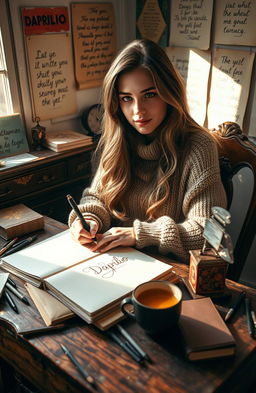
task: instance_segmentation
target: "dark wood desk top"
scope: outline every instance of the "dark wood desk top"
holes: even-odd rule
[[[39,336],[24,337],[16,332],[33,327],[44,326],[44,323],[33,304],[27,306],[18,300],[14,299],[22,312],[16,315],[2,297],[0,304],[0,356],[28,379],[39,389],[46,393],[78,393],[95,391],[107,393],[181,393],[246,392],[247,385],[255,376],[255,364],[256,358],[255,341],[248,334],[245,314],[242,306],[229,325],[238,346],[234,357],[202,361],[194,363],[185,359],[182,345],[175,330],[164,336],[154,339],[149,336],[135,323],[125,320],[121,323],[154,361],[143,367],[134,361],[102,332],[93,327],[88,325],[78,317],[66,322],[64,329]],[[60,348],[60,343],[66,344],[84,368],[95,378],[97,385],[96,390],[86,383]],[[245,290],[250,298],[254,309],[256,308],[256,290],[227,280],[227,286],[234,297],[238,291]],[[45,229],[41,234],[40,240],[66,229],[65,225],[47,218]],[[232,301],[232,297],[218,302],[220,312],[226,312]],[[185,266],[177,263],[173,263],[175,271],[185,277],[189,269]],[[22,292],[28,296],[21,280],[12,276]]]

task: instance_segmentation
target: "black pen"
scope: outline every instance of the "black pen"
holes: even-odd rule
[[[33,235],[19,242],[19,244],[15,245],[10,249],[3,254],[2,256],[4,257],[16,252],[24,248],[32,242],[37,238],[37,235]]]
[[[82,224],[83,228],[90,233],[90,227],[86,222],[80,210],[72,196],[68,194],[67,197],[67,199],[71,207],[72,207],[76,214]]]
[[[90,376],[86,370],[84,370],[80,364],[72,354],[68,348],[62,344],[60,344],[60,345],[64,352],[69,358],[73,364],[85,379],[89,384],[94,385],[95,385],[95,381],[94,379],[91,375]]]
[[[17,313],[19,313],[18,309],[16,305],[11,296],[5,288],[4,293],[5,296],[7,301],[13,310]]]
[[[8,289],[16,296],[22,301],[28,305],[29,305],[29,303],[26,297],[14,287],[7,281],[6,284],[5,284]]]
[[[137,362],[141,364],[142,363],[143,365],[144,360],[142,356],[136,351],[135,351],[128,345],[119,338],[115,333],[111,331],[107,331],[107,333],[122,349],[127,353]]]
[[[128,342],[130,343],[131,347],[135,349],[144,359],[150,361],[151,363],[151,359],[150,358],[142,349],[130,335],[121,325],[117,324],[116,326],[119,331]]]
[[[245,292],[241,292],[238,297],[236,301],[233,306],[229,309],[224,319],[227,322],[238,308],[240,304],[245,297]]]
[[[247,325],[249,334],[253,339],[255,336],[255,328],[251,313],[251,306],[249,298],[246,297],[245,300],[245,307],[246,311]]]
[[[7,282],[8,282],[15,288],[17,288],[17,286],[15,282],[9,277],[7,278]]]

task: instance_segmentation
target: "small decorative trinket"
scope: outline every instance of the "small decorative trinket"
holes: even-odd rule
[[[230,236],[225,231],[225,226],[231,222],[231,216],[228,211],[220,207],[213,207],[212,212],[213,214],[211,218],[206,220],[203,236],[205,240],[204,245],[202,250],[190,250],[189,284],[194,292],[199,295],[211,295],[224,293],[225,287],[225,281],[228,263],[233,263],[233,248]]]
[[[46,128],[42,126],[39,124],[40,118],[36,117],[35,120],[37,123],[37,125],[31,129],[32,134],[33,148],[35,148],[35,150],[43,150],[44,148],[43,144],[45,140]]]

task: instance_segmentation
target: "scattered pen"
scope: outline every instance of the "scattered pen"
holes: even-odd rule
[[[34,235],[27,238],[22,241],[19,242],[19,244],[15,245],[10,249],[3,254],[4,257],[16,252],[24,248],[32,242],[37,238],[37,235]]]
[[[17,288],[17,286],[15,282],[9,277],[7,278],[7,282],[8,282],[15,288]]]
[[[6,253],[15,243],[18,239],[18,237],[15,237],[15,238],[8,242],[5,246],[0,249],[0,256]]]
[[[245,292],[241,292],[238,297],[236,301],[233,306],[229,309],[224,319],[227,322],[238,308],[240,304],[245,297]]]
[[[29,305],[29,302],[27,298],[20,292],[7,281],[6,284],[5,284],[8,289],[16,296],[22,301],[28,305]]]
[[[137,352],[146,360],[151,362],[151,360],[150,358],[142,349],[130,335],[121,325],[117,324],[116,326],[119,331],[123,336]]]
[[[251,306],[249,298],[246,297],[245,300],[245,307],[246,311],[247,325],[249,334],[253,339],[255,336],[255,328],[251,313]]]
[[[80,364],[72,354],[68,348],[62,344],[60,344],[61,347],[63,351],[69,358],[73,364],[85,379],[89,384],[94,385],[95,385],[95,381],[93,377],[91,375],[90,376],[86,370],[84,370]]]
[[[119,338],[115,333],[111,331],[107,331],[107,333],[116,343],[138,363],[143,364],[144,360],[143,358],[138,352],[131,349],[130,345],[128,345]]]
[[[71,207],[72,207],[76,214],[82,224],[83,228],[88,232],[90,233],[90,227],[86,222],[78,206],[73,198],[69,193],[67,196],[67,199]],[[95,240],[96,240],[96,238],[92,239]]]
[[[17,313],[19,313],[18,309],[10,294],[9,294],[7,290],[4,290],[4,294],[6,298],[7,301],[13,310]]]

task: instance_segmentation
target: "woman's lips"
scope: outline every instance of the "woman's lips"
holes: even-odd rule
[[[144,126],[148,124],[151,120],[151,119],[147,120],[139,120],[135,121],[135,124],[139,126]]]

